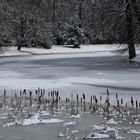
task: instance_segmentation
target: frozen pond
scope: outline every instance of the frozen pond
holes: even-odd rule
[[[104,89],[109,88],[118,92],[124,92],[131,95],[132,92],[134,95],[138,93],[140,89],[140,63],[136,62],[129,62],[126,56],[110,56],[96,57],[92,54],[86,54],[82,56],[75,58],[70,58],[64,57],[60,54],[56,55],[29,56],[23,57],[14,57],[4,58],[4,57],[0,59],[0,86],[3,87],[13,89],[21,89],[26,88],[33,89],[39,87],[45,88],[46,89],[67,87],[67,89],[81,89],[83,86],[85,90],[88,89],[87,91],[98,93],[101,93]]]
[[[102,95],[102,96],[106,95],[106,89],[109,88],[111,92],[110,91],[110,96],[112,103],[116,92],[127,100],[130,100],[131,96],[134,96],[134,99],[140,99],[139,95],[140,87],[140,63],[136,62],[129,62],[125,56],[111,56],[95,57],[94,54],[86,55],[81,57],[73,58],[66,58],[68,57],[61,58],[61,54],[54,56],[37,56],[15,57],[2,57],[0,60],[0,81],[1,91],[5,88],[8,89],[10,94],[15,93],[15,89],[34,89],[40,87],[48,90],[55,89],[59,89],[62,99],[66,97],[72,93],[75,94],[80,94],[85,93],[87,98],[94,94],[98,96]],[[78,137],[72,138],[75,139],[82,138],[92,130],[90,126],[99,124],[103,124],[106,122],[103,117],[96,115],[85,114],[80,118],[75,120],[62,116],[58,119],[62,119],[65,121],[63,123],[41,124],[37,124],[25,126],[0,127],[0,139],[5,140],[13,140],[17,139],[32,140],[64,140],[68,137],[58,137],[58,130],[62,128],[65,122],[69,122],[73,121],[77,123],[73,127],[73,133],[78,133]],[[132,140],[139,136],[140,126],[130,125],[129,121],[125,121],[117,125],[117,128],[121,128],[119,131],[123,137],[128,140]],[[0,124],[4,123],[2,118]],[[133,131],[138,134],[131,134]],[[129,132],[130,129],[130,134],[125,132]],[[123,131],[121,129],[124,128]]]

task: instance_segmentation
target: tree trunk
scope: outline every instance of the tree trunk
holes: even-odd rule
[[[79,9],[79,19],[82,20],[82,0],[80,0]]]
[[[127,32],[128,35],[127,36],[128,43],[129,53],[129,59],[134,59],[132,58],[136,57],[136,53],[135,48],[134,40],[133,25],[133,21],[132,12],[131,5],[129,0],[125,0],[126,3],[126,5],[127,3],[125,12],[126,16],[127,30],[128,34]]]
[[[19,36],[17,39],[18,44],[18,48],[17,48],[19,52],[21,49],[25,44],[24,45],[25,41],[25,38],[24,40],[25,36],[26,24],[26,18],[22,15],[20,19],[20,26],[19,33],[20,31]],[[27,43],[27,42],[26,41],[26,43]]]
[[[18,44],[17,50],[20,51],[21,51],[21,46],[22,48],[21,44]]]
[[[55,18],[56,14],[55,16],[56,12],[56,0],[53,0],[53,14],[52,21],[55,22]]]
[[[134,10],[136,19],[137,19],[139,25],[140,27],[140,12],[137,6],[136,1],[137,0],[131,0],[132,5]]]

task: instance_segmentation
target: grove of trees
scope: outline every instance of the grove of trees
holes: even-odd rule
[[[140,1],[136,0],[1,0],[0,7],[0,46],[7,46],[12,45],[19,46],[16,48],[20,51],[22,47],[43,47],[48,49],[51,48],[51,44],[65,44],[74,45],[74,47],[78,47],[82,44],[109,44],[113,43],[124,44],[128,44],[129,56],[130,60],[131,59],[136,56],[135,48],[135,44],[139,44],[140,40],[140,14],[139,10],[140,6]]]

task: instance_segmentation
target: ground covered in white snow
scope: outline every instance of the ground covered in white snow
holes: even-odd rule
[[[66,53],[64,54],[79,53],[89,53],[94,52],[109,51],[121,49],[119,47],[119,45],[82,45],[79,50],[79,48],[73,48],[66,46],[52,46],[52,48],[51,49],[35,48],[25,48],[25,47],[21,49],[21,51],[20,53],[17,49],[17,47],[12,47],[2,48],[2,53],[1,51],[0,56],[13,56],[28,55],[35,54],[33,55],[42,54],[40,55],[47,54],[59,54]]]
[[[20,52],[18,51],[16,46],[8,47],[1,47],[0,52],[0,56],[18,56],[35,55],[46,55],[63,54],[60,58],[67,57],[80,57],[88,53],[89,57],[91,54],[91,53],[95,53],[94,56],[107,56],[111,55],[111,57],[115,53],[126,55],[128,55],[128,52],[124,50],[126,50],[126,45],[112,44],[114,45],[81,45],[80,48],[72,48],[71,46],[63,45],[53,45],[51,49],[35,48],[29,48],[23,47]],[[140,62],[140,48],[136,47],[137,53],[137,57],[132,60],[135,61]],[[49,58],[56,58],[53,56]],[[67,54],[66,57],[64,54]],[[55,57],[59,57],[61,56],[57,56]]]

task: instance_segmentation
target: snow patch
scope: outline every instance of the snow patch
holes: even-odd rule
[[[90,139],[104,139],[109,138],[109,135],[105,134],[96,133],[92,133],[90,134],[85,138]]]
[[[15,120],[15,122],[10,122],[3,125],[3,127],[7,127],[19,125],[27,126],[27,125],[42,124],[55,123],[59,123],[63,122],[63,120],[55,119],[54,118],[48,119],[40,119],[40,118],[39,114],[36,114],[30,118],[22,120]]]
[[[32,117],[28,119],[26,119],[24,120],[22,125],[27,125],[38,124],[42,124],[55,123],[59,123],[63,122],[63,120],[55,119],[54,118],[48,119],[39,119],[39,114],[37,114]]]
[[[71,115],[70,118],[73,119],[79,119],[81,117],[79,113],[78,115]]]
[[[106,124],[111,125],[117,125],[117,122],[113,119],[109,119],[106,123]]]
[[[92,128],[93,126],[93,130],[104,130],[106,127],[103,125],[93,125]]]
[[[74,121],[72,122],[67,122],[63,124],[63,127],[76,125],[76,122]]]
[[[130,134],[140,134],[140,131],[139,131],[132,129],[133,130],[128,130],[127,133]]]

